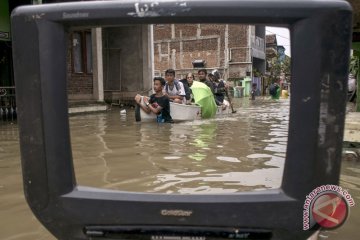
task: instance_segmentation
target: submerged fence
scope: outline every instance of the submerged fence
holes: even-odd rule
[[[15,87],[0,87],[0,121],[15,121],[17,117],[16,99],[15,96]]]

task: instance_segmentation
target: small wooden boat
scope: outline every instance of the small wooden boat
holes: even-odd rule
[[[198,120],[202,119],[201,114],[201,106],[197,104],[193,104],[189,105],[181,104],[170,102],[170,114],[172,118],[175,122],[184,121],[191,121]],[[153,113],[147,113],[141,109],[138,105],[136,105],[135,110],[135,115],[136,121],[156,121],[156,115]],[[217,106],[216,116],[220,116],[229,114],[231,112],[228,106],[224,110],[220,105],[218,108]],[[141,102],[141,104],[145,105],[142,97]]]
[[[170,114],[173,120],[176,121],[191,121],[199,119],[201,119],[201,106],[194,104],[189,105],[181,104],[170,102]],[[156,121],[156,114],[152,113],[146,113],[142,108],[137,105],[136,104],[135,111],[135,115],[136,121]],[[143,103],[143,98],[141,98],[141,104],[145,106],[144,101]]]

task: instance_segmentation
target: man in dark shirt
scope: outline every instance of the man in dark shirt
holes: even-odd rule
[[[211,90],[213,94],[214,92],[214,86],[212,82],[208,79],[207,78],[207,70],[205,69],[200,69],[198,72],[198,77],[200,82],[205,83]]]
[[[155,92],[155,93],[150,96],[149,99],[147,97],[143,97],[143,100],[145,105],[141,104],[141,98],[142,96],[138,94],[135,96],[135,100],[138,105],[147,113],[151,113],[152,112],[156,114],[157,116],[157,122],[173,122],[172,118],[170,114],[170,102],[168,97],[163,94],[163,89],[165,85],[165,80],[161,77],[155,77],[153,81],[154,81],[154,85],[153,88]]]

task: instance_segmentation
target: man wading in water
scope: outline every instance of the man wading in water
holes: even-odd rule
[[[144,96],[144,97],[138,94],[135,96],[135,100],[138,105],[147,113],[151,113],[152,112],[156,114],[157,116],[157,122],[173,122],[172,118],[170,114],[170,102],[168,97],[163,94],[163,88],[165,85],[165,80],[161,77],[155,77],[153,81],[154,81],[154,84],[153,88],[155,92],[155,93],[150,96],[149,98]],[[143,99],[143,103],[145,104],[144,106],[141,102],[142,97]]]

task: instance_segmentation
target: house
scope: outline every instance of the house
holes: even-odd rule
[[[165,70],[169,68],[175,69],[178,78],[183,78],[189,72],[194,73],[196,77],[198,69],[205,68],[209,72],[214,69],[218,69],[224,79],[234,86],[242,85],[244,90],[242,95],[248,96],[253,80],[261,88],[262,83],[261,78],[253,76],[253,73],[261,74],[265,74],[265,26],[260,26],[233,24],[158,24],[154,26],[154,70],[156,75],[164,75]]]
[[[156,75],[164,75],[165,70],[169,68],[175,69],[178,78],[182,78],[189,72],[197,73],[197,69],[204,68],[210,70],[217,69],[222,73],[222,77],[226,80],[234,81],[238,81],[251,74],[254,67],[263,73],[265,70],[265,43],[264,39],[265,33],[265,28],[257,26],[234,24],[156,24],[154,27],[154,62]]]
[[[270,59],[275,57],[277,54],[277,41],[276,34],[268,34],[270,35],[266,35],[265,42],[266,40],[266,59]]]
[[[267,62],[265,82],[268,87],[273,81],[280,80],[280,86],[287,85],[290,78],[290,57],[284,54],[286,49],[283,45],[278,45],[277,38],[276,34],[270,34],[266,36],[266,52]]]
[[[117,102],[120,100],[133,100],[136,93],[145,91],[146,92],[152,89],[152,78],[153,74],[152,67],[152,25],[127,25],[122,26],[85,29],[78,29],[71,32],[68,37],[68,41],[67,68],[68,98],[70,102],[98,102],[105,101],[109,103]]]

